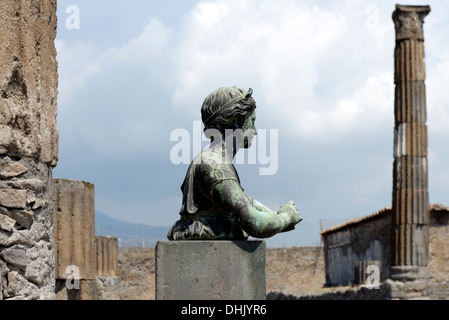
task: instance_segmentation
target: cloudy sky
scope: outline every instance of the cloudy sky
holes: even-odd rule
[[[274,210],[289,200],[295,201],[304,219],[292,233],[274,236],[269,245],[319,245],[320,220],[327,227],[357,217],[361,217],[391,205],[394,114],[393,54],[394,48],[394,28],[391,16],[396,4],[392,0],[375,1],[353,0],[328,1],[278,0],[169,0],[165,1],[131,0],[58,0],[58,35],[56,41],[59,65],[58,125],[60,132],[60,159],[53,177],[88,181],[95,184],[96,209],[112,217],[131,222],[168,227],[177,219],[182,197],[180,187],[189,164],[175,164],[170,152],[182,140],[171,141],[170,137],[180,130],[190,136],[183,140],[193,155],[201,104],[209,93],[221,86],[253,87],[257,108],[256,125],[260,133],[253,148],[260,154],[254,163],[236,164],[245,192]],[[406,4],[430,4],[432,11],[425,20],[429,149],[429,174],[430,202],[449,205],[449,92],[446,85],[449,72],[449,2],[445,0],[410,1]],[[271,167],[271,174],[261,174],[261,169]],[[272,155],[270,163],[261,156],[268,155]]]

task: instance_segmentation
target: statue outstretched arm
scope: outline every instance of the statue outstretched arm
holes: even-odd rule
[[[292,230],[296,224],[302,220],[295,205],[292,201],[288,202],[277,211],[272,211],[264,205],[256,200],[254,200],[244,193],[238,183],[234,180],[224,180],[215,186],[212,191],[214,199],[221,206],[239,223],[243,230],[253,237],[260,238],[267,238],[284,231]]]

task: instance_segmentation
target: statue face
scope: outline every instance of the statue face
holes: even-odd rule
[[[244,129],[244,148],[248,148],[251,147],[252,141],[254,136],[257,135],[257,131],[255,125],[256,116],[255,111],[254,111],[248,119],[243,129]]]

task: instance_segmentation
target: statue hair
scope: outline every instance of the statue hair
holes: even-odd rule
[[[244,95],[246,91],[237,87],[222,87],[212,92],[204,101],[201,110],[202,120],[204,124],[204,130],[211,129],[216,129],[222,133],[224,133],[226,129],[242,129],[246,121],[256,108],[256,101],[251,97],[243,98],[235,103],[231,106],[226,108],[220,108],[230,101]]]

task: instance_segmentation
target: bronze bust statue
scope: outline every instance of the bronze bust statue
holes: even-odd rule
[[[257,134],[255,125],[256,115],[255,116],[256,103],[252,96],[252,89],[246,91],[237,87],[223,87],[214,91],[205,99],[201,109],[205,136],[211,139],[210,147],[197,155],[190,165],[181,188],[183,195],[182,206],[180,212],[181,218],[171,228],[167,236],[169,240],[245,240],[250,236],[257,238],[268,238],[278,233],[292,230],[296,224],[302,220],[293,201],[288,202],[276,211],[272,211],[261,203],[245,194],[244,190],[241,186],[239,177],[232,162],[235,155],[240,148],[250,148],[253,136]]]

